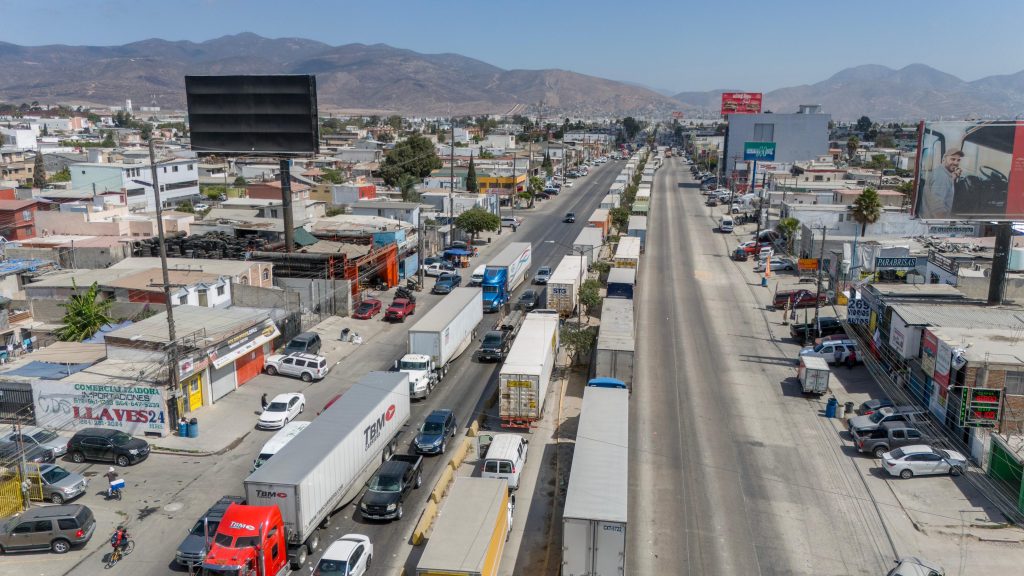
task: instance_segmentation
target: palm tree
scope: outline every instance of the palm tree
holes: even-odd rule
[[[780,220],[777,225],[777,229],[786,239],[787,252],[792,253],[793,245],[796,233],[800,226],[800,222],[798,219],[791,217],[787,217]]]
[[[855,135],[851,135],[848,140],[846,144],[849,159],[852,160],[855,155],[860,143],[859,138]]]
[[[867,225],[875,223],[880,219],[882,212],[882,203],[876,190],[868,186],[854,202],[852,209],[852,215],[855,221],[862,225],[861,236],[865,234]]]
[[[59,304],[67,310],[63,319],[64,326],[56,332],[59,341],[80,342],[96,334],[102,326],[112,323],[113,319],[109,315],[113,300],[104,299],[96,300],[99,295],[98,283],[94,282],[90,288],[83,294],[78,293],[77,285],[73,284],[73,293],[68,302]]]

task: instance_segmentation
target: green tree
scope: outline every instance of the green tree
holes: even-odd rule
[[[69,342],[80,342],[94,335],[102,326],[112,323],[113,319],[109,315],[114,300],[99,299],[99,290],[98,283],[94,282],[88,290],[83,293],[79,293],[77,285],[73,282],[73,293],[66,303],[58,304],[66,310],[63,320],[64,326],[57,330],[56,334],[59,340]]]
[[[525,193],[530,203],[530,207],[533,207],[537,196],[543,192],[544,188],[544,181],[539,177],[533,176],[529,178],[527,189]]]
[[[388,186],[396,186],[402,175],[408,174],[420,180],[430,175],[432,170],[442,167],[442,162],[436,153],[433,143],[422,135],[414,134],[407,139],[397,144],[393,149],[389,151],[380,167],[380,175]]]
[[[777,231],[786,239],[787,252],[792,254],[796,234],[800,226],[800,220],[791,217],[781,218],[776,227]]]
[[[71,182],[71,176],[69,168],[65,167],[52,175],[48,180],[48,181],[52,183],[61,182]]]
[[[333,184],[340,184],[345,181],[345,177],[343,173],[339,170],[330,169],[325,167],[322,170],[323,175],[322,178],[324,181]]]
[[[180,212],[191,213],[195,213],[194,207],[191,201],[184,201],[177,204],[176,210]]]
[[[466,190],[473,193],[477,193],[479,190],[475,165],[473,154],[471,153],[470,159],[467,171],[466,184]]]
[[[402,117],[399,115],[392,115],[387,118],[387,123],[391,128],[397,132],[402,129]]]
[[[408,202],[420,202],[420,194],[416,189],[417,179],[410,174],[404,174],[399,178],[398,187],[400,191],[402,200]]]
[[[613,225],[621,231],[627,230],[630,214],[630,209],[624,206],[620,206],[611,210],[610,213]]]
[[[498,216],[479,207],[475,207],[464,212],[455,218],[455,226],[467,232],[475,239],[480,232],[489,231],[495,232],[500,229],[501,222]]]
[[[115,147],[116,145],[114,140],[112,131],[106,131],[104,139],[102,142],[102,147]]]
[[[862,225],[861,236],[865,234],[867,225],[877,222],[881,216],[883,207],[880,197],[875,189],[868,187],[862,192],[854,202],[851,212],[854,220]]]
[[[47,136],[50,134],[49,133],[47,125],[44,124],[41,131],[41,136]]]
[[[580,327],[579,329],[575,323],[566,322],[560,330],[560,341],[567,351],[569,355],[571,365],[577,365],[586,363],[596,341],[596,333],[591,327]]]
[[[551,178],[553,174],[553,163],[551,158],[548,152],[545,152],[544,158],[542,162],[541,167],[545,172],[548,178]]]
[[[636,119],[631,116],[627,116],[622,122],[623,129],[627,140],[632,141],[640,131],[642,127],[640,123]]]
[[[45,185],[47,180],[44,163],[44,156],[42,152],[36,152],[33,170],[33,180],[32,182],[33,188],[43,188]]]
[[[866,115],[859,118],[856,123],[856,130],[862,133],[866,133],[871,129],[873,124],[869,117],[868,118]]]
[[[887,133],[879,133],[874,142],[877,148],[891,148],[895,147],[895,142],[892,135]]]
[[[236,187],[244,187],[248,184],[245,178],[241,176],[239,176],[234,179],[233,184]]]
[[[586,279],[583,283],[580,289],[579,300],[580,304],[585,308],[588,317],[597,309],[601,306],[602,299],[600,295],[600,281],[593,279]]]
[[[221,195],[227,196],[227,188],[223,186],[202,186],[202,193],[209,199],[214,201],[219,200]]]
[[[873,154],[868,165],[869,168],[880,170],[884,170],[890,168],[890,162],[885,154]]]
[[[854,158],[860,144],[859,138],[855,135],[851,135],[847,141],[846,146],[848,157],[851,161]]]

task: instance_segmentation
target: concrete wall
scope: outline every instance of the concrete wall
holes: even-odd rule
[[[964,292],[968,297],[987,300],[990,278],[984,277],[974,277],[960,276],[957,280],[957,288]],[[1014,301],[1018,303],[1024,303],[1024,278],[1018,277],[1008,277],[1005,282],[1004,295],[1004,300],[1009,301]]]
[[[274,281],[274,285],[299,295],[301,307],[313,311],[325,312],[342,316],[347,316],[351,314],[351,282],[346,280],[302,279],[276,277]]]
[[[825,114],[730,114],[726,146],[726,172],[731,172],[734,168],[737,156],[742,160],[744,142],[754,141],[754,124],[774,124],[773,140],[777,143],[775,161],[779,163],[810,160],[829,153],[828,124],[831,115]]]
[[[263,308],[273,308],[287,310],[298,310],[301,305],[301,295],[297,292],[284,289],[272,288],[263,288],[256,286],[250,286],[238,284],[233,284],[231,293],[233,305],[246,307]]]
[[[48,323],[61,323],[66,312],[65,308],[60,305],[66,301],[49,299],[30,299],[30,306],[34,321]],[[134,317],[147,308],[159,312],[164,310],[164,304],[151,304],[114,301],[109,315],[116,320]]]
[[[35,258],[55,261],[65,268],[78,268],[87,269],[106,268],[129,257],[131,252],[129,244],[121,244],[113,247],[75,247],[73,253],[70,247],[38,248],[7,248],[5,252],[8,258],[17,259],[28,259]]]

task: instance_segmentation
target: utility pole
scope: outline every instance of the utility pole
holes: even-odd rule
[[[454,130],[454,118],[450,117],[451,132],[450,153],[450,178],[449,201],[449,245],[454,239],[454,206],[453,202],[454,182],[454,161],[455,157],[454,152],[455,143]]]
[[[425,243],[424,232],[425,234],[424,220],[421,216],[418,220],[417,232],[418,236],[418,243],[419,265],[417,269],[417,278],[419,286],[422,287],[425,281],[424,274],[424,266],[423,262],[425,258],[424,255]]]
[[[155,151],[154,138],[149,139],[149,154],[151,165],[152,184],[156,213],[159,251],[168,328],[169,350],[169,376],[170,392],[168,399],[168,421],[173,427],[179,418],[178,401],[180,394],[178,378],[178,354],[176,336],[176,330],[173,315],[173,305],[170,292],[171,287],[167,262],[164,226],[162,219],[162,207]]]
[[[515,149],[513,153],[512,174],[512,178],[510,202],[510,215],[514,218],[514,207],[516,200],[517,193],[516,176],[517,152]]]
[[[821,229],[822,233],[821,246],[818,260],[816,284],[815,305],[815,310],[813,326],[817,328],[819,320],[820,302],[822,275],[822,271],[824,264],[824,257],[826,236],[827,228],[823,225]],[[811,330],[805,330],[804,334],[806,344],[806,339]]]

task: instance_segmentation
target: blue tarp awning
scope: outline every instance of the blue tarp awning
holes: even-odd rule
[[[70,364],[64,364],[36,361],[32,361],[16,369],[1,373],[5,376],[16,376],[39,379],[50,380],[59,380],[85,369],[94,363]]]
[[[105,335],[110,332],[133,324],[133,320],[126,320],[119,323],[103,325],[98,332],[89,338],[83,341],[83,343],[100,344],[105,342]]]
[[[468,250],[460,249],[449,249],[445,251],[444,255],[459,256],[472,256],[473,252]]]
[[[626,388],[625,382],[614,378],[606,377],[592,378],[588,383],[588,386],[611,388]]]

